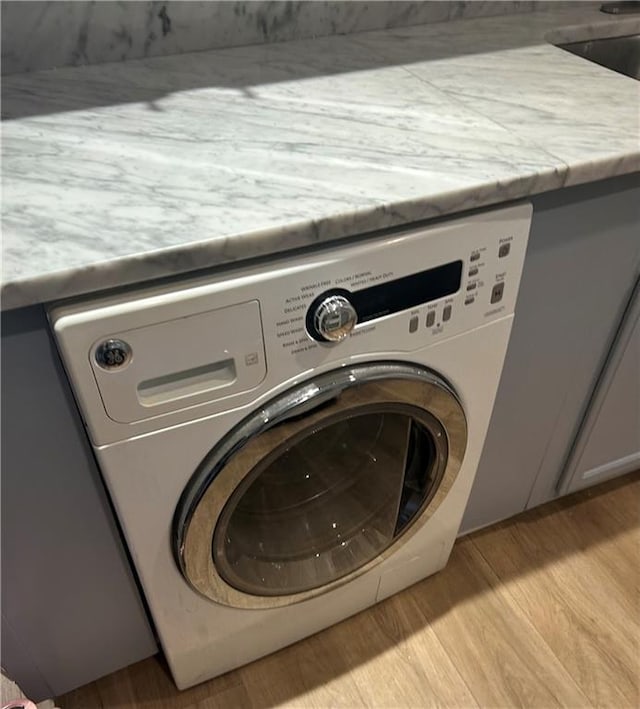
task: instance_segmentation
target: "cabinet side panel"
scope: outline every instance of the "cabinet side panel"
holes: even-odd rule
[[[53,343],[50,338],[43,308],[35,307],[2,314],[1,507],[2,612],[11,625],[12,633],[3,635],[2,662],[9,668],[13,667],[14,680],[36,700],[42,699],[46,686],[57,695],[155,653],[156,646],[88,441]],[[19,655],[29,657],[41,676],[39,682],[19,659]]]
[[[490,427],[472,493],[461,528],[463,533],[510,516],[554,497],[556,486],[595,383],[631,293],[639,265],[640,175],[636,174],[552,192],[535,197],[532,227],[510,343]]]

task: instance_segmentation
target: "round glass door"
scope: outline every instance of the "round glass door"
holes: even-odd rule
[[[452,485],[466,445],[466,425],[460,404],[449,388],[428,371],[413,365],[363,365],[326,374],[275,400],[240,425],[207,458],[180,501],[175,522],[177,559],[187,580],[202,593],[221,602],[248,607],[283,605],[326,591],[377,564],[398,541],[436,508],[436,496]]]
[[[347,417],[307,432],[299,441],[287,444],[256,466],[245,483],[238,487],[225,507],[215,529],[213,545],[214,562],[227,583],[249,594],[281,595],[301,592],[336,581],[368,562],[389,546],[395,537],[424,504],[442,473],[446,454],[446,439],[433,421],[430,429],[414,420],[408,412],[380,411],[380,406],[376,413],[351,412]]]

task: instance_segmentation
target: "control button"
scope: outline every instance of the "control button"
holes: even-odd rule
[[[442,317],[443,321],[447,321],[450,320],[452,311],[452,306],[450,305],[446,305],[443,310]]]
[[[427,327],[431,327],[434,325],[436,312],[435,310],[432,310],[427,313],[426,323]]]
[[[412,316],[409,322],[409,331],[410,333],[414,333],[416,332],[418,328],[419,320],[418,316]]]
[[[466,288],[467,291],[472,291],[476,289],[477,285],[474,281],[473,283],[469,283]]]
[[[500,282],[495,285],[492,290],[491,295],[490,303],[493,304],[498,302],[502,300],[504,289],[504,282]]]
[[[475,299],[472,295],[471,297],[467,297],[464,302],[465,305],[468,305],[474,302]]]
[[[479,271],[478,267],[472,267],[469,271],[469,277],[472,277],[477,275]]]
[[[478,261],[480,258],[480,254],[479,252],[475,252],[471,254],[470,261],[473,262]]]
[[[314,313],[313,322],[316,330],[325,341],[336,342],[343,340],[349,334],[356,324],[357,320],[357,314],[353,306],[346,297],[339,295],[330,295],[325,298],[317,307]]]
[[[507,256],[510,252],[511,242],[507,242],[500,245],[499,248],[498,254],[499,258],[502,258]]]

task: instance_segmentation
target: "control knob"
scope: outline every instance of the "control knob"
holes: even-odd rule
[[[338,342],[344,339],[357,324],[357,314],[355,309],[346,297],[339,295],[329,295],[317,305],[313,314],[313,324],[317,333],[326,341]]]

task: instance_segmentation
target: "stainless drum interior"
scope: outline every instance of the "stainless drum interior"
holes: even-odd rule
[[[408,363],[378,363],[342,368],[319,376],[277,397],[239,424],[205,459],[180,500],[174,522],[174,552],[184,576],[194,588],[207,597],[232,606],[261,608],[279,606],[309,598],[348,581],[378,563],[424,523],[442,501],[457,475],[466,445],[466,422],[462,408],[451,388],[431,371]]]

